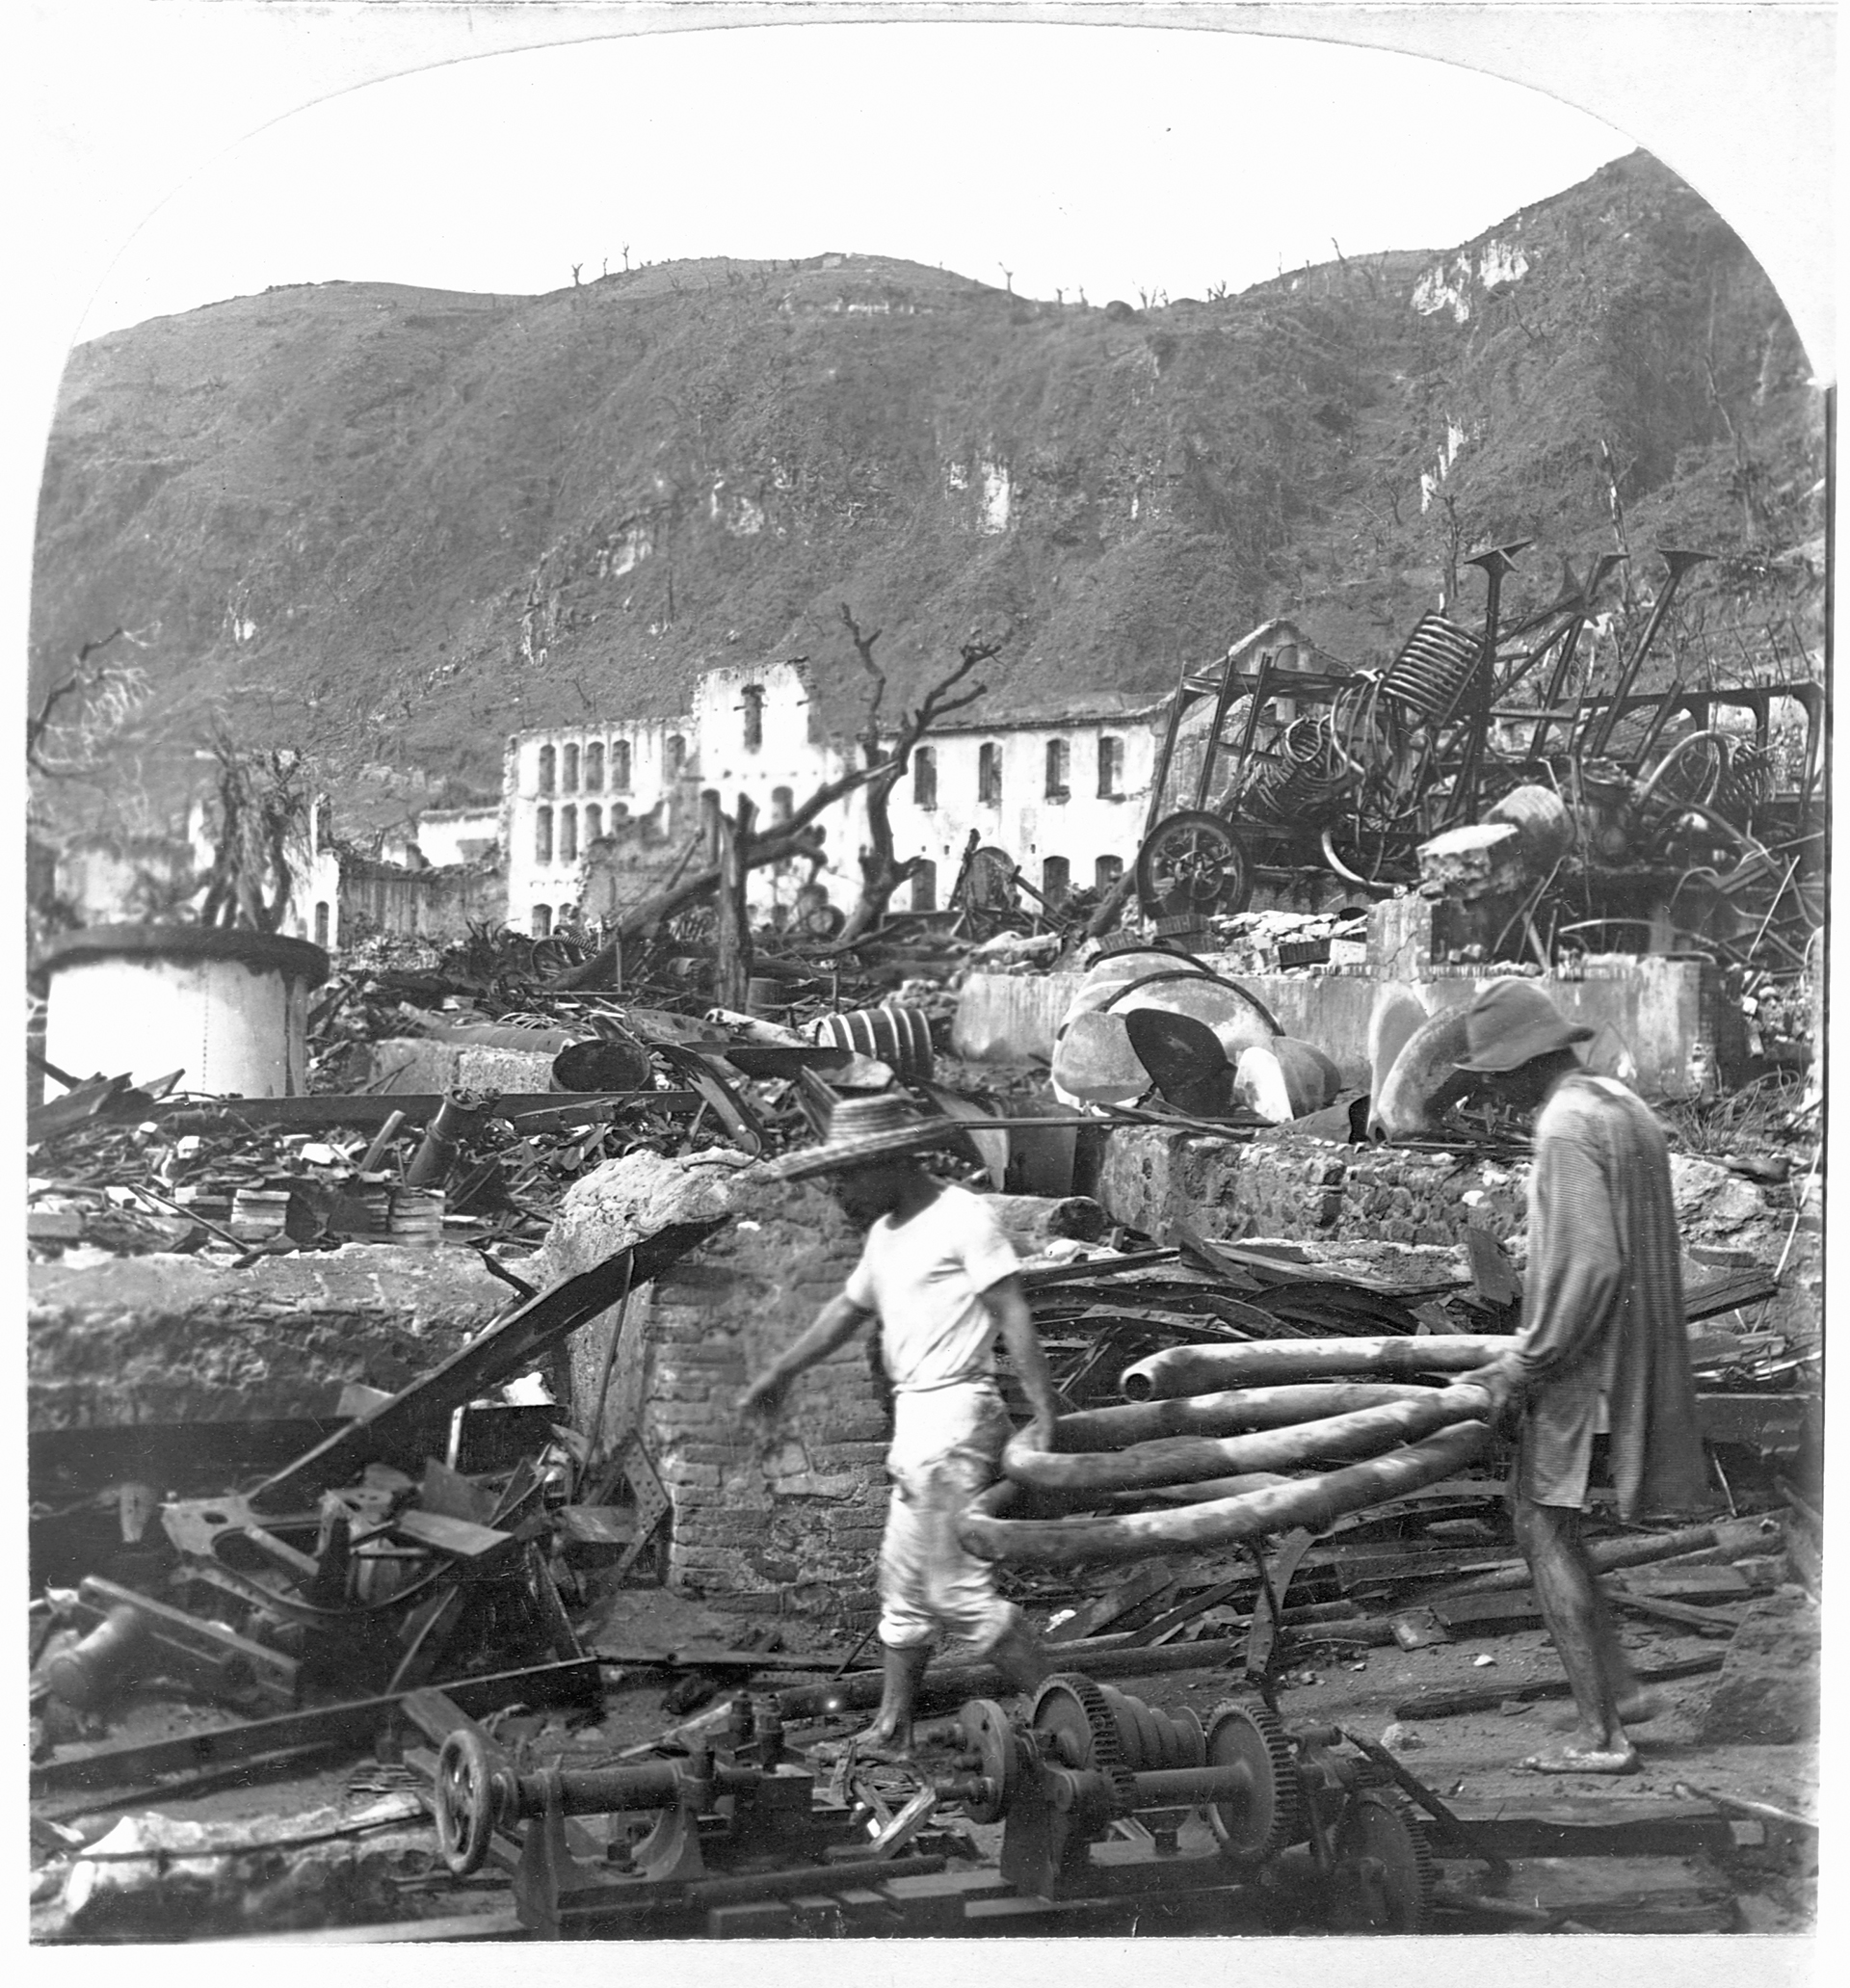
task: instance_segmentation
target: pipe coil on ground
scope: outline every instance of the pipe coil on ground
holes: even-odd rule
[[[1220,1546],[1301,1526],[1319,1532],[1345,1513],[1395,1498],[1440,1480],[1482,1453],[1492,1439],[1482,1420],[1457,1422],[1427,1439],[1331,1472],[1227,1498],[1158,1511],[1043,1520],[1012,1520],[992,1515],[1017,1499],[1018,1488],[1006,1478],[974,1500],[959,1522],[958,1534],[965,1547],[979,1557],[1019,1565],[1064,1566],[1134,1560],[1171,1549]]]
[[[1063,1454],[1124,1449],[1136,1444],[1176,1436],[1227,1436],[1288,1426],[1325,1417],[1343,1415],[1388,1402],[1422,1398],[1432,1391],[1425,1384],[1399,1382],[1340,1382],[1252,1388],[1159,1399],[1073,1412],[1058,1418],[1055,1448]]]
[[[1177,1345],[1125,1367],[1120,1385],[1129,1402],[1200,1394],[1237,1387],[1308,1380],[1316,1376],[1373,1375],[1401,1377],[1468,1371],[1491,1362],[1514,1343],[1509,1337],[1422,1335],[1255,1340],[1224,1344]]]
[[[1415,1398],[1397,1400],[1248,1434],[1220,1438],[1183,1436],[1158,1439],[1110,1453],[1063,1454],[1035,1447],[1029,1430],[1019,1430],[1008,1445],[1002,1461],[1005,1475],[1018,1482],[1053,1491],[1150,1489],[1241,1472],[1285,1471],[1323,1461],[1372,1456],[1391,1446],[1423,1438],[1453,1423],[1486,1417],[1492,1404],[1487,1391],[1472,1384],[1414,1390]]]

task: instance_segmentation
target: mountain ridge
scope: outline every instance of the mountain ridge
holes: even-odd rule
[[[34,577],[34,699],[82,643],[119,625],[158,631],[141,656],[151,690],[119,737],[157,796],[216,717],[244,738],[299,746],[335,790],[393,768],[434,804],[494,793],[508,731],[677,711],[702,667],[806,657],[829,727],[853,726],[864,682],[837,616],[850,603],[902,695],[917,695],[974,629],[1009,641],[984,674],[997,713],[1090,688],[1156,695],[1264,618],[1287,613],[1332,655],[1379,664],[1441,596],[1468,623],[1480,601],[1460,563],[1481,543],[1534,540],[1505,597],[1514,614],[1553,597],[1562,565],[1629,540],[1628,608],[1654,593],[1653,543],[1701,543],[1724,555],[1690,583],[1671,634],[1706,668],[1799,669],[1821,639],[1822,432],[1802,347],[1762,273],[1714,211],[1656,161],[1635,153],[1455,248],[1337,259],[1225,296],[1140,306],[1036,301],[948,272],[876,254],[658,264],[526,299],[360,282],[286,286],[103,335],[72,354],[48,445]],[[108,777],[53,797],[66,820],[122,804]]]

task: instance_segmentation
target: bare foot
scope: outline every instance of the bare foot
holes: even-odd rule
[[[1569,1746],[1552,1753],[1536,1754],[1525,1758],[1519,1763],[1523,1769],[1546,1774],[1592,1774],[1611,1776],[1626,1775],[1639,1771],[1640,1763],[1636,1751],[1628,1746],[1619,1750],[1586,1749]]]
[[[1671,1708],[1662,1694],[1639,1686],[1618,1701],[1616,1709],[1625,1727],[1652,1722],[1665,1715]],[[1550,1731],[1566,1734],[1579,1732],[1581,1724],[1578,1713],[1571,1710],[1557,1714],[1547,1722]]]

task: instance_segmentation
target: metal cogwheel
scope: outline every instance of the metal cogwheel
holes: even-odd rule
[[[1233,1770],[1242,1778],[1238,1794],[1207,1805],[1208,1820],[1226,1860],[1243,1869],[1261,1865],[1300,1839],[1306,1827],[1301,1782],[1294,1751],[1281,1719],[1260,1701],[1222,1701],[1210,1714],[1206,1728],[1206,1765]]]
[[[1335,1828],[1333,1846],[1341,1888],[1339,1930],[1417,1935],[1430,1929],[1436,1871],[1426,1832],[1404,1796],[1394,1789],[1366,1787],[1351,1796]]]
[[[1038,1741],[1055,1754],[1056,1763],[1079,1772],[1092,1767],[1109,1774],[1122,1806],[1129,1807],[1133,1796],[1130,1772],[1123,1756],[1117,1721],[1101,1689],[1092,1679],[1077,1673],[1060,1673],[1046,1679],[1037,1692],[1030,1716],[1030,1729]]]

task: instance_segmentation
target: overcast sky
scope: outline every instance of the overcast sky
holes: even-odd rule
[[[104,275],[83,316],[79,337],[278,283],[349,278],[495,292],[544,291],[623,262],[700,255],[802,256],[832,250],[885,253],[938,265],[1039,297],[1201,296],[1218,282],[1239,288],[1332,252],[1452,246],[1632,148],[1632,140],[1543,93],[1430,60],[1331,43],[1185,31],[925,23],[731,29],[533,49],[461,62],[351,90],[287,117],[229,148],[158,205]]]

